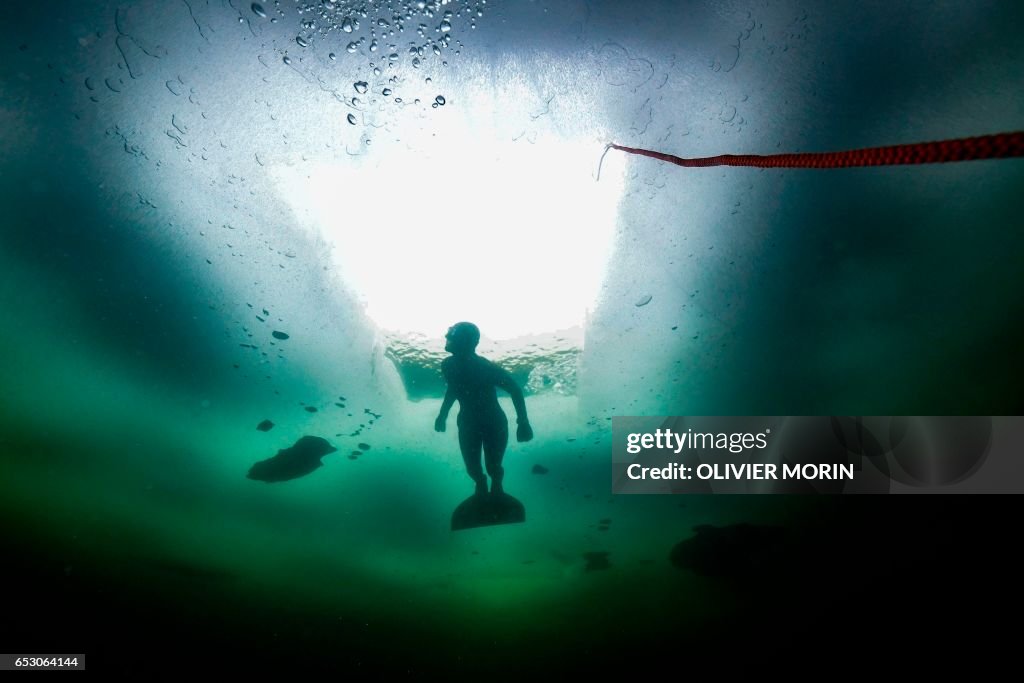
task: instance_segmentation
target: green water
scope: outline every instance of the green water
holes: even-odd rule
[[[410,406],[400,419],[385,414],[379,428],[357,437],[373,446],[358,462],[327,455],[323,469],[297,481],[269,485],[243,478],[248,466],[305,433],[319,434],[345,421],[326,414],[309,420],[298,406],[288,406],[295,418],[267,433],[254,430],[258,408],[239,403],[201,407],[195,396],[141,378],[112,355],[69,340],[55,330],[25,328],[16,338],[5,338],[9,386],[21,387],[17,403],[5,404],[3,506],[15,540],[38,553],[42,566],[61,574],[64,586],[93,585],[134,596],[176,617],[196,611],[198,632],[211,627],[209,619],[243,619],[246,612],[265,618],[254,630],[263,637],[320,643],[330,633],[305,634],[282,613],[346,628],[363,624],[379,639],[381,623],[446,643],[439,652],[479,664],[483,644],[521,642],[531,650],[585,628],[602,631],[615,611],[645,627],[676,615],[693,628],[731,603],[728,594],[669,565],[668,553],[694,523],[785,520],[795,506],[789,501],[696,499],[682,504],[673,497],[616,499],[609,492],[607,431],[594,443],[575,446],[565,440],[579,434],[561,398],[530,400],[537,442],[509,448],[506,487],[527,505],[527,524],[453,533],[447,528],[452,507],[471,491],[451,432],[417,440],[409,424],[426,433],[438,405],[432,401]],[[583,554],[596,551],[610,552],[611,570],[587,572]],[[543,476],[529,474],[533,462],[544,462],[551,472]],[[379,654],[382,645],[373,642],[361,651]],[[600,519],[612,519],[609,531],[598,531]],[[240,612],[218,613],[225,603]],[[330,438],[338,445],[358,439]]]
[[[92,668],[123,673],[195,671],[188,657],[220,652],[218,671],[302,671],[395,678],[605,674],[663,664],[681,676],[788,670],[831,677],[837,669],[874,676],[879,652],[898,653],[903,666],[970,670],[977,647],[997,651],[1000,637],[981,628],[995,603],[1012,613],[1013,502],[966,497],[617,496],[611,493],[611,418],[616,415],[1010,415],[1019,413],[1024,279],[1018,198],[1024,171],[1019,159],[926,167],[807,171],[684,169],[608,154],[598,188],[616,194],[601,217],[614,227],[598,296],[574,339],[524,336],[491,345],[524,384],[535,440],[508,444],[505,488],[526,507],[526,523],[451,532],[451,513],[473,490],[459,455],[454,413],[444,435],[432,430],[441,403],[437,343],[453,320],[439,318],[429,340],[379,329],[343,262],[386,274],[390,292],[421,301],[435,274],[486,263],[493,272],[464,286],[501,300],[531,278],[552,279],[551,291],[516,304],[515,315],[546,319],[582,271],[579,254],[599,232],[584,219],[593,176],[562,178],[550,211],[525,197],[515,179],[538,168],[459,167],[516,144],[515,160],[576,154],[579,168],[595,167],[607,140],[693,155],[842,149],[1021,129],[1024,107],[1017,4],[936,5],[924,15],[879,3],[817,8],[790,3],[655,3],[643,14],[627,3],[456,3],[452,43],[440,38],[441,6],[403,8],[424,21],[424,55],[409,51],[419,18],[391,36],[392,8],[376,2],[351,34],[339,18],[353,3],[267,4],[262,17],[247,3],[15,4],[0,52],[0,522],[5,536],[3,652],[86,652]],[[246,478],[249,468],[309,434],[338,448],[309,476],[272,484]],[[739,524],[783,527],[797,539],[765,563],[755,547],[717,535],[689,566],[672,553],[702,525],[734,531]],[[322,189],[331,215],[315,215],[281,183],[281,173]],[[508,215],[541,223],[532,259],[504,256],[522,233]],[[362,233],[388,229],[396,235],[385,250],[358,252]],[[394,262],[434,242],[452,240],[443,255]],[[434,170],[412,180],[404,170],[413,156]],[[323,178],[364,178],[381,182],[323,184]]]

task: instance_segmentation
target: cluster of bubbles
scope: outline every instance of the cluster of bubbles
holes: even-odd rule
[[[365,111],[372,104],[403,105],[405,101],[400,93],[405,82],[399,71],[399,66],[428,72],[429,67],[447,66],[449,57],[460,54],[462,43],[452,36],[456,26],[466,25],[475,30],[477,20],[483,17],[486,0],[309,0],[295,5],[300,18],[300,29],[294,39],[299,54],[314,47],[315,43],[329,46],[328,59],[337,63],[341,49],[352,55],[362,55],[366,60],[361,77],[353,81],[348,95],[341,88],[334,95],[355,111],[346,117],[349,124],[358,126],[359,118],[355,113]],[[251,3],[251,11],[258,19],[274,22],[284,15],[280,0],[265,3]],[[447,99],[437,93],[429,103],[434,109],[445,106]],[[285,54],[282,58],[285,64],[292,65],[296,58]],[[423,85],[432,86],[432,79],[426,75],[422,80]],[[420,98],[415,97],[411,104],[422,105]],[[353,64],[352,58],[345,61],[346,66]]]

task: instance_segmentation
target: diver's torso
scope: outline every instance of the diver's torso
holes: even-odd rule
[[[499,370],[493,363],[479,356],[474,355],[466,357],[450,357],[445,363],[445,373],[448,383],[460,405],[459,420],[483,420],[487,421],[506,418],[497,400],[496,383],[499,378]]]

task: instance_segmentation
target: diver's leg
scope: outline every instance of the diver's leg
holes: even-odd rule
[[[479,427],[459,421],[458,426],[460,447],[467,472],[476,485],[476,494],[487,493],[487,479],[481,467],[481,456],[482,436]]]
[[[497,494],[503,493],[503,483],[504,469],[502,463],[508,440],[508,422],[506,416],[502,413],[491,422],[484,433],[483,444],[484,454],[487,471],[491,478],[491,494]]]

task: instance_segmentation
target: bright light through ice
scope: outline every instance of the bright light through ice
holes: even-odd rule
[[[596,301],[610,255],[618,202],[623,185],[623,164],[607,156],[599,183],[593,178],[602,149],[599,143],[538,136],[532,144],[525,139],[500,141],[468,129],[457,135],[445,135],[447,142],[410,145],[400,142],[374,144],[367,154],[348,163],[313,164],[277,169],[275,175],[285,198],[332,246],[343,278],[365,305],[368,316],[384,331],[440,337],[451,323],[466,319],[477,323],[487,337],[498,340],[581,327]]]

